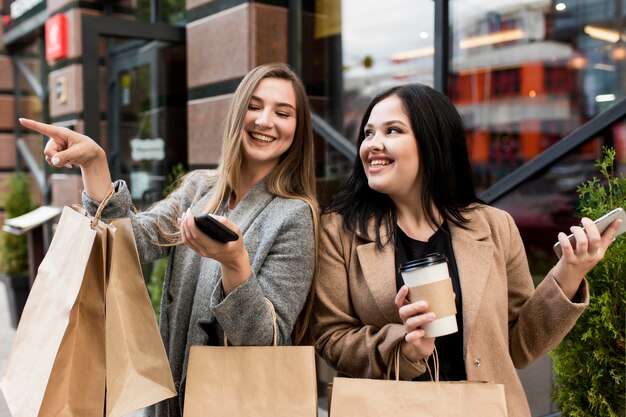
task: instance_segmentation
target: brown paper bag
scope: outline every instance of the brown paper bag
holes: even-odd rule
[[[110,226],[98,221],[91,227],[92,220],[80,209],[65,207],[52,243],[40,267],[26,304],[0,384],[12,414],[19,417],[105,416],[105,400],[107,405],[106,415],[117,417],[175,395],[171,374],[145,288],[128,219],[116,221]],[[143,286],[143,294],[138,295],[138,286]]]
[[[100,231],[91,229],[89,219],[66,207],[61,216],[55,236],[40,266],[16,332],[11,352],[0,381],[0,385],[12,415],[28,417],[37,417],[50,379],[54,380],[52,369],[61,346],[65,348],[58,355],[57,369],[64,369],[66,376],[59,374],[57,379],[70,380],[68,386],[83,383],[70,375],[84,366],[91,371],[91,385],[98,394],[94,396],[91,389],[83,391],[87,402],[101,408],[104,401],[104,302],[103,298],[105,281],[104,269],[105,249],[102,244],[102,236],[96,238]],[[79,337],[76,333],[78,324],[82,325],[84,316],[90,316],[90,328]],[[72,351],[85,352],[76,361],[72,361]],[[101,285],[103,289],[99,296],[95,290]],[[98,365],[89,363],[92,357]]]
[[[119,417],[176,395],[170,368],[144,281],[129,219],[119,219],[110,223],[116,229],[108,233],[111,260],[108,285],[106,292],[106,354],[107,396],[106,401],[107,417]]]
[[[423,382],[344,378],[335,377],[333,381],[332,392],[332,404],[330,410],[330,417],[379,417],[383,416],[406,417],[507,417],[507,412],[503,385],[483,382]]]
[[[317,393],[314,348],[310,346],[276,346],[276,325],[274,308],[268,300],[274,319],[274,346],[242,346],[238,347],[192,346],[189,359],[184,408],[184,417],[230,417],[235,416],[258,417],[317,417]]]
[[[507,417],[504,385],[485,382],[470,382],[466,381],[452,382],[399,381],[399,351],[397,347],[391,367],[395,366],[396,380],[383,380],[335,377],[332,384],[332,404],[329,398],[330,408],[330,417],[380,417],[384,416],[405,417]],[[435,352],[435,374],[438,381],[438,360]]]

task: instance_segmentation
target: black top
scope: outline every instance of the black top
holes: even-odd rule
[[[455,302],[457,312],[456,316],[458,331],[452,334],[436,338],[435,344],[438,354],[440,366],[440,380],[445,381],[467,380],[463,356],[463,331],[462,308],[462,297],[458,272],[452,246],[451,236],[446,221],[427,242],[418,241],[407,236],[397,224],[395,230],[395,247],[396,281],[397,292],[404,284],[398,269],[399,265],[406,262],[422,258],[431,253],[439,253],[445,255],[448,260],[448,266],[451,277],[453,289],[456,295]],[[427,372],[413,380],[420,380],[429,381],[431,376]],[[431,355],[429,362],[430,369],[434,372],[433,356]]]

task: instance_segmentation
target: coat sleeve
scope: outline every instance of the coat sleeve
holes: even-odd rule
[[[555,347],[567,334],[589,303],[589,293],[586,280],[583,280],[575,298],[577,302],[573,302],[567,298],[558,285],[551,270],[537,288],[533,290],[533,284],[524,247],[518,230],[511,216],[506,213],[508,239],[510,243],[507,259],[507,272],[509,308],[509,348],[511,357],[516,368],[520,369],[525,367]]]
[[[389,323],[379,326],[362,322],[354,308],[353,303],[364,301],[356,299],[357,295],[351,293],[350,282],[354,277],[349,277],[351,259],[350,240],[342,229],[340,216],[335,214],[323,216],[321,224],[320,251],[316,281],[313,331],[316,341],[316,350],[331,366],[341,373],[356,377],[381,379],[386,376],[387,368],[396,347],[403,339],[405,335],[404,326],[398,323]],[[401,355],[400,370],[400,379],[410,379],[425,372],[425,364],[413,364]]]
[[[258,272],[254,273],[242,284],[224,298],[220,295],[222,291],[221,278],[212,295],[211,306],[214,315],[227,336],[230,344],[239,345],[271,345],[273,340],[273,326],[270,311],[265,301],[265,297],[271,301],[276,311],[277,319],[277,344],[282,345],[291,345],[291,335],[295,322],[304,306],[312,283],[315,265],[315,246],[312,213],[307,203],[297,200],[293,200],[294,207],[286,207],[283,213],[284,219]]]
[[[102,213],[102,220],[107,221],[117,218],[130,218],[141,263],[148,263],[168,255],[171,247],[162,245],[168,243],[165,237],[158,230],[170,234],[179,232],[177,219],[191,204],[210,189],[211,180],[207,170],[196,170],[187,175],[180,186],[166,198],[157,203],[149,209],[140,213],[135,213],[130,192],[125,181],[120,180],[115,183],[116,191]],[[83,192],[82,197],[84,208],[93,216],[100,205]]]

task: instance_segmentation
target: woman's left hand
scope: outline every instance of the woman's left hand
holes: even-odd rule
[[[606,251],[610,245],[615,239],[616,232],[623,220],[615,220],[601,236],[595,224],[591,219],[585,217],[581,221],[583,227],[575,226],[570,228],[576,240],[575,249],[570,243],[565,233],[559,233],[558,237],[562,250],[563,254],[553,270],[553,275],[558,284],[566,296],[571,300],[577,292],[581,282],[584,277],[604,256]]]
[[[180,220],[180,228],[182,243],[203,257],[211,258],[220,262],[222,269],[222,283],[225,294],[228,294],[248,279],[251,273],[249,256],[243,244],[243,240],[241,236],[241,232],[237,225],[224,216],[211,215],[216,219],[240,236],[240,238],[234,241],[223,243],[211,238],[203,232],[196,226],[194,216],[188,209]]]

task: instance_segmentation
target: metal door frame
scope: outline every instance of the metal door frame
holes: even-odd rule
[[[100,136],[100,93],[99,89],[100,85],[99,75],[100,67],[99,57],[100,45],[98,41],[100,37],[112,37],[133,39],[142,39],[156,41],[162,41],[170,43],[184,43],[186,39],[185,27],[177,27],[162,23],[150,23],[107,17],[83,15],[81,19],[81,24],[83,40],[83,87],[84,123],[84,133],[95,140]]]

